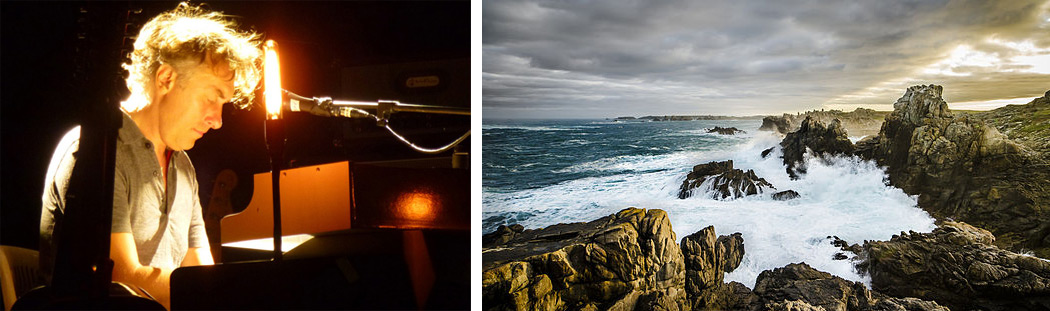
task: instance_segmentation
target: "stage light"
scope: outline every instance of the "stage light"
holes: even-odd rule
[[[414,191],[403,193],[398,197],[394,205],[401,216],[410,221],[429,221],[435,219],[435,208],[438,201],[438,195],[427,189],[416,189]]]
[[[277,43],[272,40],[267,40],[264,45],[265,49],[264,74],[264,89],[265,103],[268,119],[276,119],[280,118],[282,106],[282,89],[280,77],[280,64],[277,49]]]
[[[272,40],[267,40],[264,45],[264,97],[267,114],[264,124],[264,131],[271,164],[271,169],[273,193],[273,245],[274,261],[282,261],[282,244],[281,211],[280,188],[280,172],[284,165],[284,125],[281,117],[283,88],[281,87],[280,68],[276,42]]]

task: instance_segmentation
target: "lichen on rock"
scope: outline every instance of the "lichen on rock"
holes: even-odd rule
[[[1050,261],[1006,251],[992,245],[995,238],[990,232],[964,223],[947,221],[930,233],[903,232],[888,241],[869,241],[862,246],[865,259],[857,265],[871,276],[873,289],[886,294],[899,297],[914,297],[936,301],[953,309],[966,309],[976,307],[993,310],[1050,310]]]
[[[590,305],[599,309],[634,310],[640,301],[648,308],[654,308],[653,304],[661,304],[668,310],[688,310],[685,292],[684,261],[666,213],[661,210],[649,210],[630,208],[588,223],[561,224],[538,230],[526,230],[504,243],[492,246],[483,250],[483,304],[486,309],[509,310],[550,310],[581,309]]]
[[[877,137],[858,142],[858,155],[886,167],[890,183],[910,194],[919,196],[919,206],[938,219],[957,219],[988,229],[996,235],[1000,246],[1013,250],[1028,249],[1045,258],[1050,256],[1050,177],[1050,165],[1030,149],[1010,139],[982,121],[965,115],[956,116],[949,110],[946,102],[941,98],[942,88],[936,85],[911,86],[894,105],[895,110],[887,117]]]

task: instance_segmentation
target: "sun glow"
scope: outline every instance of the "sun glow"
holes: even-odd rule
[[[840,95],[823,103],[825,108],[848,110],[858,107],[874,108],[881,110],[892,110],[892,98],[899,96],[901,91],[912,85],[932,83],[941,84],[950,89],[955,82],[979,81],[990,76],[1015,75],[1050,75],[1050,48],[1039,47],[1033,40],[1010,41],[997,36],[985,38],[981,44],[960,44],[943,58],[926,66],[920,67],[911,74],[883,81],[851,93]],[[1000,95],[988,94],[987,99],[981,100],[972,100],[952,104],[952,109],[988,110],[1011,104],[1022,104],[1031,99],[1013,98],[1017,95],[1004,93]]]
[[[963,44],[958,46],[950,53],[949,57],[937,63],[932,64],[923,70],[924,74],[955,76],[969,76],[973,73],[965,69],[978,67],[987,68],[996,66],[1004,62],[997,53],[989,53],[973,49],[970,45]]]

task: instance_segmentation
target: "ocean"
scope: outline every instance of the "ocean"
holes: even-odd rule
[[[502,224],[520,224],[531,230],[559,223],[591,221],[629,207],[665,210],[678,240],[712,224],[719,236],[742,232],[745,254],[740,267],[726,275],[726,281],[736,281],[753,288],[758,273],[792,263],[805,262],[817,269],[853,281],[860,281],[870,286],[870,278],[857,273],[850,260],[832,260],[834,254],[842,251],[830,244],[829,236],[836,236],[852,244],[870,240],[887,240],[903,231],[930,232],[935,228],[933,218],[917,207],[917,198],[889,185],[885,171],[875,163],[854,157],[806,158],[808,172],[795,181],[789,178],[780,157],[779,136],[771,132],[757,130],[762,123],[758,120],[627,122],[596,120],[482,120],[483,231],[488,234]],[[693,165],[733,159],[735,169],[752,170],[776,187],[777,191],[794,190],[800,194],[799,198],[787,201],[771,200],[773,191],[737,199],[719,200],[699,194],[684,200],[677,198],[678,189]],[[733,136],[706,132],[714,126],[738,128],[747,132]],[[760,153],[771,146],[776,148],[766,159]]]

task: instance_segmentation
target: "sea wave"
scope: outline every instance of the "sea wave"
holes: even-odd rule
[[[803,261],[818,269],[850,280],[871,283],[868,278],[857,273],[850,261],[832,259],[838,249],[829,243],[827,236],[837,236],[851,243],[859,243],[865,240],[885,240],[902,231],[930,232],[934,227],[932,218],[916,206],[917,198],[887,185],[885,170],[874,163],[853,157],[805,158],[808,173],[795,180],[789,178],[782,162],[778,136],[762,131],[739,141],[734,146],[675,152],[655,156],[633,155],[615,156],[566,167],[559,172],[583,172],[600,171],[613,174],[586,177],[537,188],[502,193],[486,192],[483,196],[483,219],[503,221],[484,221],[484,230],[489,233],[499,224],[519,223],[528,228],[540,228],[559,223],[590,221],[616,212],[626,207],[655,208],[667,211],[677,236],[681,238],[712,224],[720,235],[742,232],[746,251],[741,267],[726,275],[727,281],[738,281],[752,288],[759,272]],[[799,192],[800,198],[786,201],[772,200],[770,192],[733,200],[719,200],[701,195],[682,200],[676,198],[685,175],[693,165],[730,159],[737,169],[751,169],[774,185],[778,191],[791,189]],[[764,158],[759,154],[772,146],[773,152]]]
[[[570,131],[578,128],[571,127],[541,126],[540,126],[514,125],[482,125],[482,131],[495,130],[514,130],[537,131]]]

